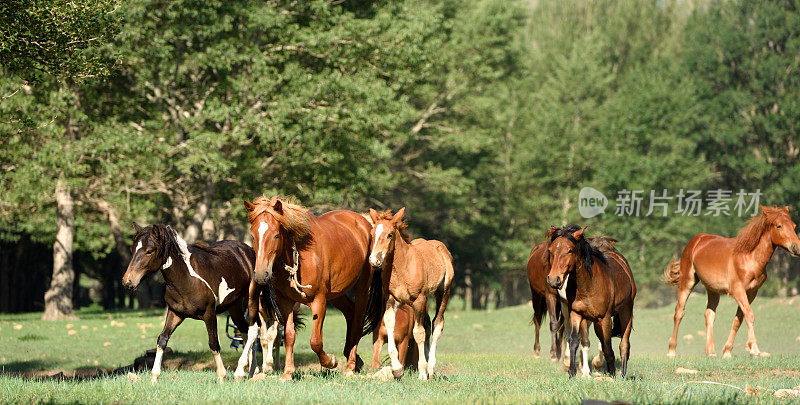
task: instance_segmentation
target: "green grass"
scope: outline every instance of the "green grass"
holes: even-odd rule
[[[705,296],[692,296],[681,328],[677,359],[668,359],[664,355],[672,324],[672,307],[637,310],[635,318],[628,380],[605,381],[598,378],[569,380],[564,369],[544,358],[535,360],[532,351],[533,327],[528,327],[531,311],[527,305],[486,312],[452,310],[446,314],[446,326],[439,348],[439,378],[422,383],[409,373],[400,381],[383,382],[361,378],[346,378],[336,373],[321,373],[308,343],[310,327],[300,331],[295,356],[302,371],[298,380],[282,385],[273,377],[264,381],[235,383],[231,376],[239,353],[227,347],[227,338],[221,341],[230,379],[220,386],[216,383],[214,371],[165,371],[156,387],[150,384],[146,372],[139,383],[130,381],[124,375],[85,381],[28,380],[10,376],[0,376],[0,401],[5,402],[195,402],[237,402],[264,401],[341,403],[345,402],[398,403],[409,401],[448,402],[553,402],[574,403],[584,398],[664,403],[776,402],[768,391],[753,399],[734,387],[757,386],[772,390],[800,385],[800,321],[800,300],[758,299],[754,305],[760,349],[771,352],[773,357],[752,359],[745,351],[746,327],[741,328],[732,359],[703,357],[705,338],[697,333],[704,329],[703,315]],[[78,321],[40,322],[40,314],[0,315],[0,363],[5,371],[99,367],[113,368],[133,363],[133,359],[154,346],[162,321],[161,312],[129,312],[105,313],[95,310],[82,310]],[[169,341],[177,355],[212,363],[204,327],[200,321],[186,320]],[[341,365],[344,323],[340,314],[332,310],[326,319],[324,342],[327,350],[336,354]],[[724,298],[717,315],[716,340],[719,354],[729,330],[736,304]],[[368,364],[371,357],[371,339],[364,338],[358,351]],[[545,325],[542,332],[542,354],[547,358],[550,334]],[[697,375],[675,374],[678,366],[700,370]],[[713,381],[733,386],[706,384],[699,381]],[[68,335],[67,323],[78,333]],[[599,346],[593,338],[592,355]]]

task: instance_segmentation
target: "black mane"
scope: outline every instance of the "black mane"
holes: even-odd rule
[[[582,228],[574,224],[570,224],[554,230],[550,235],[548,244],[550,244],[559,237],[564,237],[571,241],[575,246],[579,258],[591,276],[592,272],[592,267],[595,259],[606,265],[607,261],[603,253],[597,248],[593,246],[582,235],[579,239],[575,239],[572,234]]]

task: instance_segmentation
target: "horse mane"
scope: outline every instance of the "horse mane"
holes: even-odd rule
[[[589,243],[593,246],[602,251],[607,251],[618,252],[614,246],[617,240],[608,236],[603,235],[599,235],[586,238]]]
[[[406,230],[408,226],[404,218],[397,223],[396,228],[405,242],[410,243],[411,239]],[[380,211],[378,213],[378,219],[387,220],[391,220],[394,214],[389,208],[388,210]],[[375,225],[373,222],[369,213],[361,214],[369,221],[371,225]]]
[[[743,253],[751,252],[755,249],[767,227],[774,223],[777,218],[782,215],[786,215],[786,211],[773,205],[772,207],[762,207],[762,213],[756,216],[750,218],[747,225],[741,229],[737,235],[734,248],[734,252]]]
[[[269,197],[262,195],[252,201],[253,209],[248,212],[248,218],[251,223],[259,216],[264,213],[268,213],[274,217],[279,223],[289,234],[296,246],[305,245],[309,240],[311,236],[311,221],[312,215],[308,209],[296,202],[293,198],[278,196]],[[273,207],[277,201],[281,201],[281,212],[277,212]]]
[[[596,258],[599,262],[606,264],[607,261],[603,253],[596,247],[590,244],[585,237],[581,237],[577,240],[571,235],[582,227],[572,224],[559,228],[555,228],[552,233],[548,232],[550,236],[549,239],[548,244],[550,244],[559,237],[564,237],[571,241],[575,246],[579,258],[591,276],[592,272],[592,267]]]

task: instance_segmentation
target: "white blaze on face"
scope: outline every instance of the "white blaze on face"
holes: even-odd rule
[[[262,221],[259,226],[258,229],[259,240],[256,242],[258,243],[257,258],[261,253],[261,252],[263,244],[263,239],[264,235],[269,228],[269,226],[266,222]]]
[[[375,264],[377,260],[377,256],[375,250],[377,246],[377,242],[380,238],[383,232],[383,228],[384,228],[383,224],[378,224],[375,229],[375,235],[373,245],[373,249],[372,251],[369,259],[371,264]]]
[[[558,293],[561,298],[566,300],[567,299],[566,294],[567,284],[569,276],[569,274],[566,274],[561,288],[558,289]]]
[[[134,252],[134,255],[142,248],[143,244],[141,240],[138,243],[136,248]]]

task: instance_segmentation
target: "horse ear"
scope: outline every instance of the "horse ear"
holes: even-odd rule
[[[243,200],[243,203],[245,208],[248,212],[252,212],[254,209],[254,205],[251,203],[245,200]]]
[[[371,219],[373,223],[373,225],[378,222],[378,215],[376,211],[372,208],[369,209],[369,214]]]
[[[767,207],[762,205],[760,205],[760,208],[763,214],[766,215]]]
[[[609,244],[612,249],[617,241],[616,239],[612,238],[608,238]]]
[[[152,228],[152,232],[155,237],[158,238],[160,237],[160,231],[159,231],[161,226],[155,225]]]
[[[281,200],[276,200],[277,201],[273,204],[273,208],[277,213],[281,213],[283,212]]]
[[[577,239],[576,240],[582,237],[584,233],[588,226],[583,228],[582,228],[572,233],[573,238]]]
[[[166,228],[169,232],[169,233],[173,234],[177,234],[174,230],[170,225],[167,225]]]
[[[405,211],[405,207],[402,207],[392,218],[392,222],[394,222],[396,223],[401,221],[403,217]]]
[[[558,229],[554,226],[551,226],[545,233],[545,237],[549,240],[552,236],[557,230]]]
[[[134,226],[135,231],[137,234],[141,232],[143,228],[140,226],[134,221],[133,223],[132,221],[133,228]]]
[[[790,207],[788,206],[784,206],[783,209],[785,211],[788,213],[790,212]]]

